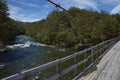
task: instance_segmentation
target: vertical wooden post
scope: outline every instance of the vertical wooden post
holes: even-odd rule
[[[98,58],[100,47],[100,45],[98,45],[97,49],[98,53],[96,55],[96,60]]]
[[[102,55],[105,49],[105,46],[107,45],[103,44],[102,46],[104,46],[102,47],[101,56]],[[103,47],[104,47],[104,48]]]
[[[77,57],[76,59],[77,55],[75,52],[74,57],[74,64],[78,63],[77,62]],[[77,74],[77,69],[78,68],[74,69],[74,76],[78,75]]]
[[[102,53],[102,49],[103,45],[104,44],[100,45],[100,50],[98,58]]]
[[[115,39],[112,41],[112,45],[110,46],[113,46],[114,45],[116,40]]]
[[[56,66],[56,73],[60,73],[60,59],[58,59],[58,62]],[[57,79],[55,80],[60,80],[60,77]]]
[[[99,52],[97,54],[97,59],[101,53],[101,45],[98,46],[99,50],[98,48]]]
[[[94,55],[95,59],[96,61],[97,56],[96,58],[97,53],[95,53],[95,57]],[[97,51],[97,45],[95,48],[95,52],[98,52]]]
[[[104,42],[103,46],[104,48],[103,47],[102,52],[104,52],[106,47],[104,46],[106,46]]]
[[[92,56],[94,53],[94,50],[92,48],[91,53]],[[91,58],[91,63],[93,63],[93,56]]]
[[[102,46],[104,45],[99,45],[99,52],[97,58],[102,54]]]
[[[113,41],[111,42],[110,40],[108,43],[108,48],[109,48],[113,45]]]
[[[84,59],[86,59],[87,58],[86,51],[85,51],[84,55]],[[84,70],[86,67],[86,63],[88,62],[85,62],[84,65]]]
[[[111,41],[109,41],[109,49],[112,45],[113,47],[114,42],[115,39]]]

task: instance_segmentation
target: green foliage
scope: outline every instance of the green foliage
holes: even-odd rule
[[[6,1],[4,0],[0,0],[0,24],[1,24],[5,21],[7,20],[8,12],[7,14],[8,8],[6,4]]]
[[[91,11],[82,10],[78,8],[73,7],[68,10],[68,13],[64,12],[65,11],[57,12],[59,11],[54,11],[48,15],[48,17],[44,20],[38,21],[40,22],[35,22],[30,24],[29,27],[26,27],[26,34],[33,37],[40,42],[49,44],[63,47],[70,48],[79,49],[83,49],[83,48],[91,46],[107,39],[109,39],[118,36],[120,33],[120,16],[119,14],[115,15],[110,15],[104,11],[99,12],[101,13],[94,11],[95,12]]]
[[[6,44],[7,44],[14,40],[15,36],[19,35],[20,34],[24,33],[24,29],[21,27],[20,26],[20,22],[15,21],[9,18],[8,15],[7,10],[8,12],[8,8],[5,0],[0,0],[0,46]]]

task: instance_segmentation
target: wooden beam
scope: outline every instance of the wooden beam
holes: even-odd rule
[[[51,3],[57,7],[62,9],[63,10],[67,12],[67,10],[59,5],[59,4],[56,3],[51,0],[46,0]]]

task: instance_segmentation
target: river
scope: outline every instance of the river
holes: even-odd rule
[[[14,74],[22,71],[28,69],[38,66],[53,60],[69,55],[73,52],[71,51],[67,51],[67,53],[64,49],[56,48],[54,46],[42,44],[37,42],[32,38],[24,35],[19,35],[21,36],[17,36],[13,44],[12,45],[8,45],[7,47],[8,49],[4,51],[0,51],[0,79]]]

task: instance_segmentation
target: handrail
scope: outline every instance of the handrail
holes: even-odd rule
[[[58,72],[49,78],[45,80],[54,80],[59,79],[59,78],[67,73],[68,73],[73,70],[74,70],[79,66],[82,64],[83,64],[87,64],[89,58],[90,59],[91,59],[92,62],[91,63],[89,66],[87,68],[86,65],[84,67],[83,71],[87,69],[89,67],[90,67],[90,65],[92,66],[91,64],[96,63],[95,62],[98,58],[99,60],[99,57],[103,55],[102,52],[104,52],[114,45],[120,38],[120,37],[116,37],[118,38],[115,38],[102,42],[97,45],[91,47],[87,49],[83,50],[79,52],[77,52],[73,54],[63,58],[59,59],[56,60],[40,66],[24,71],[21,72],[16,74],[2,79],[3,80],[20,80],[24,79],[29,76],[32,75],[36,74],[50,68],[54,66],[56,66],[57,71],[55,72]],[[74,65],[72,65],[69,67],[63,70],[60,70],[59,68],[60,66],[58,65],[66,61],[71,60],[69,59],[74,59]],[[85,55],[85,57],[83,60],[79,61],[76,63],[77,58],[75,58],[81,55]],[[88,53],[86,53],[90,51],[92,53],[88,56],[86,56]],[[93,57],[96,56],[98,57],[93,61]],[[80,76],[76,76],[74,80],[78,78]],[[94,49],[98,48],[99,46],[100,48],[96,50]],[[81,73],[79,75],[83,73],[81,71]],[[103,47],[100,47],[101,45]],[[77,75],[76,72],[75,75]]]

